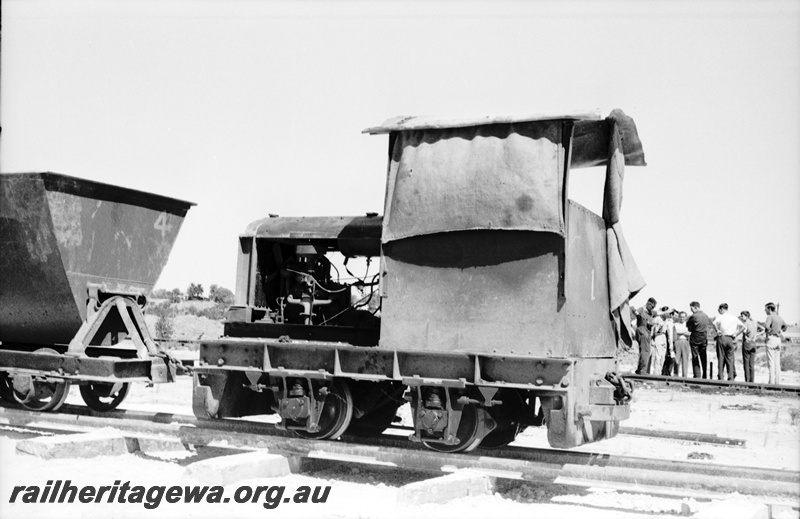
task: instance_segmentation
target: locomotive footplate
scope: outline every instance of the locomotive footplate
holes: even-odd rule
[[[282,426],[306,437],[333,438],[345,431],[348,420],[361,414],[349,388],[357,383],[399,384],[408,389],[405,400],[411,403],[415,430],[410,439],[424,444],[431,449],[448,452],[468,451],[491,438],[487,443],[496,446],[507,444],[526,426],[547,424],[550,443],[560,447],[570,447],[616,435],[619,421],[629,417],[629,404],[617,397],[617,388],[605,374],[614,368],[614,359],[550,358],[465,353],[391,350],[290,339],[259,339],[229,338],[200,342],[200,363],[195,369],[194,412],[201,417],[233,417],[274,412],[281,416]],[[539,403],[539,415],[534,410],[534,401]]]
[[[574,359],[542,358],[508,355],[491,355],[368,348],[354,346],[344,343],[329,343],[288,339],[268,340],[230,338],[200,342],[199,364],[194,370],[199,373],[210,373],[233,370],[254,370],[270,374],[276,374],[288,370],[299,376],[319,376],[321,372],[333,377],[344,377],[357,380],[409,382],[405,379],[451,380],[476,385],[531,390],[554,395],[566,392],[573,381]]]

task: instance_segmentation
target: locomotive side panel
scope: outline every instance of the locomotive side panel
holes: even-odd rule
[[[567,240],[565,285],[566,301],[566,355],[580,357],[615,357],[616,341],[612,322],[610,318],[606,250],[606,230],[602,218],[570,200],[568,207],[568,236]]]
[[[484,354],[519,354],[540,357],[559,357],[564,355],[563,307],[563,238],[553,233],[487,231],[457,233],[459,245],[447,248],[464,251],[464,256],[492,256],[497,261],[498,251],[513,251],[519,254],[504,254],[511,260],[465,267],[441,267],[402,261],[394,242],[385,247],[384,266],[380,348],[434,351],[465,351]],[[406,239],[419,242],[436,241],[451,244],[457,240],[452,236],[434,236]],[[414,244],[404,243],[409,249]]]

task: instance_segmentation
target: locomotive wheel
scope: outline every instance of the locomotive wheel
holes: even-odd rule
[[[490,449],[503,447],[513,442],[516,437],[523,429],[520,424],[520,420],[525,410],[525,403],[519,391],[506,389],[502,389],[496,394],[495,398],[503,402],[501,405],[489,408],[489,413],[497,424],[497,427],[484,438],[481,443],[481,447]]]
[[[300,430],[295,430],[296,434],[302,437],[312,439],[335,439],[342,435],[350,424],[352,418],[353,408],[353,398],[349,387],[345,381],[340,379],[335,379],[325,400],[319,420],[319,430],[313,433]]]
[[[130,383],[114,383],[90,382],[80,386],[80,393],[87,406],[96,411],[103,412],[109,411],[115,409],[125,398],[129,391]]]
[[[428,448],[435,451],[448,453],[467,452],[475,449],[482,441],[477,436],[479,425],[479,416],[475,405],[466,405],[463,409],[456,436],[461,441],[455,445],[447,445],[443,443],[421,442]]]
[[[16,402],[13,395],[13,387],[11,379],[6,372],[0,372],[0,398],[9,402]]]
[[[32,379],[31,381],[32,389],[26,394],[22,393],[12,388],[13,397],[16,402],[28,409],[35,411],[54,411],[59,409],[65,401],[68,395],[70,386],[70,382],[66,380],[54,381],[43,381]],[[41,353],[58,354],[55,350],[48,348],[42,348],[35,351],[35,353]]]

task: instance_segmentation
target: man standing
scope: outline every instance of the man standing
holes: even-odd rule
[[[655,368],[653,373],[670,376],[674,359],[674,322],[672,318],[672,314],[673,310],[667,306],[661,307],[660,316],[661,322],[654,326],[654,331],[655,337],[652,346],[654,350],[660,349],[663,358],[662,365]]]
[[[708,338],[708,330],[711,323],[709,318],[700,308],[700,303],[696,301],[690,302],[690,309],[692,313],[686,324],[690,334],[689,340],[692,358],[692,362],[694,378],[708,378],[707,373],[707,355],[706,351]]]
[[[751,319],[751,315],[749,311],[745,310],[740,313],[740,319],[745,328],[742,338],[742,352],[744,376],[746,382],[754,382],[754,361],[757,348],[755,340],[758,334],[758,325]]]
[[[636,374],[648,374],[648,369],[650,360],[651,346],[651,332],[654,316],[654,310],[657,303],[655,299],[650,297],[644,306],[635,311],[636,319],[636,337],[639,344],[639,359]]]
[[[690,355],[689,332],[686,325],[687,317],[686,312],[680,312],[675,320],[674,333],[675,367],[675,374],[678,375],[678,366],[681,370],[680,376],[685,378],[688,377],[688,367]]]
[[[782,332],[786,330],[787,326],[784,320],[778,315],[776,304],[769,302],[765,307],[765,312],[767,315],[765,323],[765,332],[767,340],[766,345],[767,361],[769,373],[769,384],[780,384],[780,349],[782,337]]]
[[[737,319],[728,313],[728,307],[727,303],[721,303],[718,308],[719,315],[714,318],[713,323],[717,332],[718,379],[723,380],[725,370],[727,367],[728,375],[728,380],[734,380],[736,375],[734,360],[734,339],[746,329],[739,319]]]

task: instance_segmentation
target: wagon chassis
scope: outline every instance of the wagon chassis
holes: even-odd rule
[[[88,288],[89,299],[87,311],[87,318],[68,345],[40,345],[4,343],[0,346],[0,391],[4,397],[34,411],[54,411],[61,407],[66,399],[71,384],[78,384],[85,403],[95,410],[106,411],[116,408],[128,394],[131,382],[162,383],[173,381],[178,363],[161,351],[149,335],[141,308],[145,300],[140,294],[104,294],[99,286],[90,284]],[[115,347],[119,336],[132,347]]]

